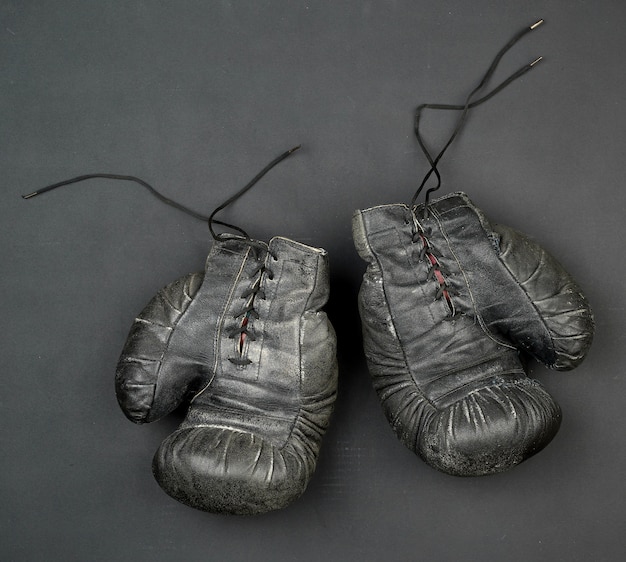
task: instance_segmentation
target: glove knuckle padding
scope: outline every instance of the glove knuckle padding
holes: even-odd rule
[[[174,374],[179,373],[177,401],[191,389],[195,393],[185,419],[177,431],[164,440],[153,458],[153,472],[160,486],[174,498],[195,508],[218,513],[253,514],[284,507],[303,493],[314,471],[323,435],[328,425],[336,394],[337,380],[336,344],[334,331],[321,308],[328,299],[328,266],[325,252],[282,238],[274,238],[269,245],[252,247],[241,238],[216,242],[208,258],[202,283],[174,325],[167,349],[162,350],[161,371],[167,374],[165,385],[174,386]],[[138,348],[128,343],[120,361],[119,380],[126,372],[126,364],[134,361],[125,353]],[[161,378],[157,375],[154,396],[159,397]],[[253,309],[242,316],[243,306]],[[148,414],[147,421],[157,418]]]
[[[482,214],[464,194],[455,194],[431,203],[427,219],[420,219],[421,236],[417,235],[410,211],[405,205],[384,205],[356,213],[352,224],[356,250],[368,263],[359,295],[365,353],[373,382],[388,420],[402,442],[437,469],[456,475],[476,475],[502,471],[522,461],[544,447],[557,432],[561,417],[559,407],[539,383],[528,378],[521,363],[516,345],[522,347],[518,339],[551,341],[532,301],[534,292],[522,289],[507,267],[507,254],[501,257],[497,249],[497,237]],[[445,276],[446,299],[437,290]],[[437,276],[433,274],[431,258],[437,262]],[[543,344],[522,346],[529,349],[542,348]],[[539,327],[543,330],[536,336],[531,329]],[[534,325],[526,318],[532,312]]]

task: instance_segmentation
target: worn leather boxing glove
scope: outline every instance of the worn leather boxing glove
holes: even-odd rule
[[[116,377],[117,398],[125,414],[136,423],[153,422],[177,408],[186,398],[193,397],[185,420],[177,431],[164,440],[153,459],[153,473],[160,486],[175,499],[196,508],[215,513],[254,514],[285,507],[303,493],[314,470],[322,437],[328,424],[336,394],[337,374],[335,334],[322,309],[328,298],[329,286],[327,252],[279,236],[266,243],[235,236],[215,242],[206,262],[205,272],[187,276],[162,289],[135,320],[118,365]]]
[[[332,327],[321,309],[328,299],[329,285],[327,252],[279,236],[267,243],[252,239],[242,228],[215,219],[215,215],[242,196],[274,167],[301,147],[297,146],[277,156],[239,190],[207,217],[167,197],[143,180],[134,176],[104,173],[82,175],[56,183],[22,196],[25,200],[64,186],[95,179],[120,180],[139,184],[164,203],[206,223],[215,241],[203,272],[187,275],[162,289],[135,320],[118,363],[115,380],[118,402],[128,418],[137,423],[156,421],[191,399],[191,405],[181,428],[164,441],[154,457],[153,472],[161,487],[172,497],[195,508],[218,513],[253,514],[285,507],[304,491],[315,468],[323,434],[329,422],[337,390],[336,338]],[[215,232],[215,224],[242,235]]]
[[[576,283],[551,255],[530,239],[508,227],[492,224],[464,193],[455,193],[413,208],[406,205],[383,205],[354,213],[353,234],[358,253],[368,264],[360,290],[359,301],[367,363],[387,418],[402,442],[436,469],[455,475],[480,475],[502,471],[526,459],[544,447],[557,432],[561,417],[560,408],[541,385],[526,376],[518,351],[526,352],[552,369],[571,370],[583,360],[593,338],[593,319],[588,303]]]

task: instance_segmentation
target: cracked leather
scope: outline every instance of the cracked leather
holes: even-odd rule
[[[215,242],[207,258],[205,272],[188,275],[163,288],[135,320],[122,353],[116,373],[116,393],[123,412],[137,424],[161,419],[191,397],[188,413],[178,430],[164,440],[153,458],[153,473],[160,486],[172,497],[195,508],[215,513],[256,514],[285,507],[303,493],[315,469],[323,435],[328,425],[337,390],[336,337],[323,309],[330,293],[327,252],[276,236],[267,244],[235,237]],[[253,298],[253,309],[244,322],[240,311]]]
[[[591,344],[594,328],[591,310],[579,287],[558,262],[528,237],[506,226],[492,224],[464,193],[453,193],[429,204],[426,219],[423,206],[417,206],[414,216],[405,204],[383,205],[354,213],[353,236],[358,253],[368,263],[358,298],[367,364],[386,416],[401,441],[433,467],[450,474],[468,476],[500,472],[518,464],[547,445],[559,429],[561,414],[559,406],[538,382],[527,377],[520,358],[520,349],[555,370],[573,369],[583,360]],[[424,244],[436,259],[441,278],[428,273],[434,265],[424,257]],[[445,286],[450,302],[439,293]],[[415,235],[419,225],[423,236]]]

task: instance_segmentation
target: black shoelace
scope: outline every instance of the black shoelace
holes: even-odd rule
[[[215,240],[223,239],[224,235],[215,233],[212,225],[217,224],[236,231],[252,244],[256,244],[244,230],[236,226],[214,219],[215,214],[222,210],[244,194],[275,166],[301,147],[299,145],[281,154],[273,160],[264,168],[238,192],[217,208],[208,216],[201,214],[163,195],[148,183],[140,178],[130,175],[103,173],[97,173],[81,175],[49,185],[28,194],[22,195],[22,199],[29,199],[60,187],[92,179],[108,179],[134,182],[144,187],[154,196],[162,202],[175,208],[197,219],[208,223],[210,232]]]
[[[245,237],[246,240],[254,244],[254,242],[244,230],[238,227],[215,219],[215,215],[237,200],[242,196],[250,189],[266,174],[274,167],[296,151],[302,147],[298,145],[281,154],[273,160],[264,168],[242,188],[215,209],[207,219],[210,232],[215,240],[223,240],[233,236],[226,233],[216,233],[213,228],[213,224],[218,224],[236,231]]]
[[[446,104],[421,104],[415,109],[414,132],[420,147],[431,166],[414,195],[410,204],[411,210],[415,206],[418,198],[431,176],[435,175],[437,183],[426,191],[424,207],[424,213],[426,217],[430,195],[441,187],[441,176],[437,166],[439,162],[465,124],[467,115],[470,110],[487,101],[505,88],[511,83],[533,68],[543,57],[539,57],[530,63],[524,66],[510,76],[492,90],[478,99],[474,99],[485,87],[494,73],[500,61],[506,52],[512,48],[522,37],[542,24],[545,20],[540,20],[532,25],[521,30],[499,51],[479,83],[470,93],[462,105]],[[434,159],[425,144],[420,131],[420,119],[424,109],[461,111],[461,114],[450,137]]]
[[[511,83],[533,68],[543,57],[538,58],[518,70],[482,97],[475,99],[483,90],[491,78],[504,54],[516,44],[520,39],[543,23],[542,19],[534,24],[519,31],[497,54],[479,83],[470,93],[462,105],[446,104],[421,104],[415,110],[414,131],[420,147],[431,166],[415,193],[409,206],[410,212],[406,220],[412,224],[412,242],[421,244],[417,262],[426,262],[428,269],[427,280],[435,280],[437,284],[437,289],[433,299],[438,300],[444,298],[448,308],[447,319],[455,319],[457,311],[452,297],[453,293],[448,280],[450,274],[443,269],[434,247],[429,237],[431,233],[430,229],[422,225],[416,215],[416,204],[418,197],[433,174],[436,178],[436,184],[427,190],[425,196],[423,219],[428,217],[428,204],[430,195],[441,187],[441,176],[437,166],[443,156],[464,126],[469,110],[487,101],[501,91]],[[461,114],[450,137],[434,159],[424,141],[420,131],[420,121],[422,113],[425,109],[461,111]]]

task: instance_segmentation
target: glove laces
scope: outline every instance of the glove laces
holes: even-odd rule
[[[258,247],[260,243],[254,240],[241,228],[214,218],[217,213],[238,199],[250,189],[266,174],[276,165],[300,148],[299,145],[283,153],[273,160],[240,190],[219,206],[208,216],[201,214],[186,206],[165,196],[143,179],[130,175],[103,173],[97,173],[81,175],[46,186],[31,193],[22,195],[22,199],[29,199],[60,187],[92,179],[106,179],[127,181],[136,183],[144,187],[155,197],[162,202],[179,210],[196,219],[207,222],[211,234],[215,240],[223,240],[230,237],[223,233],[217,234],[212,226],[220,225],[240,233],[249,244]]]
[[[444,269],[433,244],[430,239],[431,229],[422,225],[416,214],[417,200],[433,173],[436,179],[436,184],[425,191],[423,219],[428,218],[428,206],[430,195],[441,187],[441,176],[437,166],[443,156],[464,126],[469,110],[487,101],[535,66],[543,57],[539,57],[521,68],[484,95],[478,97],[490,80],[503,56],[524,36],[542,24],[544,20],[539,20],[534,24],[519,31],[497,54],[478,84],[469,94],[462,105],[446,104],[421,104],[415,109],[414,132],[420,147],[431,166],[412,198],[409,208],[410,212],[406,220],[412,224],[412,243],[420,246],[417,262],[425,262],[428,268],[427,280],[436,280],[437,289],[434,296],[435,300],[443,299],[447,305],[448,313],[445,319],[454,319],[458,313],[453,298],[454,294],[448,279],[450,274]],[[434,158],[427,148],[420,131],[420,122],[422,113],[425,109],[461,111],[452,133],[438,154]]]
[[[429,169],[411,200],[410,207],[412,211],[416,205],[417,200],[433,173],[436,178],[436,184],[426,190],[424,205],[424,219],[428,214],[428,204],[431,194],[441,188],[441,176],[437,166],[443,156],[457,136],[465,124],[467,115],[470,110],[487,101],[531,69],[542,60],[542,56],[537,58],[514,73],[493,89],[479,98],[475,99],[484,89],[495,71],[502,57],[521,39],[528,33],[541,25],[545,21],[541,19],[532,25],[521,30],[499,51],[479,83],[470,93],[462,105],[446,104],[421,104],[415,109],[414,124],[414,133],[421,149],[430,165]],[[433,158],[424,141],[420,131],[420,121],[422,113],[425,109],[461,111],[461,114],[450,137],[438,154]]]
[[[250,285],[240,296],[245,301],[242,308],[232,317],[236,322],[227,332],[229,338],[236,341],[234,356],[227,357],[229,361],[240,368],[244,368],[252,362],[247,355],[247,343],[258,339],[252,323],[260,317],[257,310],[258,300],[265,300],[265,279],[273,280],[274,273],[267,263],[270,259],[277,262],[278,258],[263,242],[253,239],[241,228],[231,224],[216,220],[215,215],[224,209],[242,196],[268,172],[275,166],[301,147],[298,145],[275,158],[247,184],[215,209],[208,218],[209,229],[215,241],[222,241],[232,239],[242,240],[240,234],[244,237],[243,241],[248,244],[258,265],[250,275]],[[213,227],[215,223],[235,231],[240,235],[235,235],[224,232],[217,233]]]

